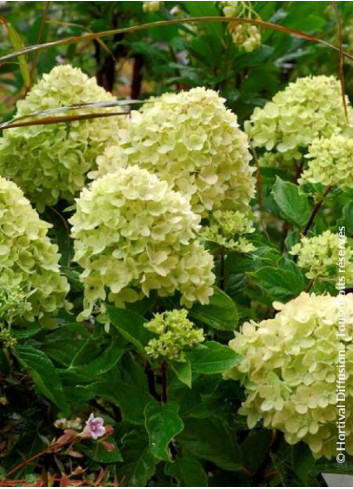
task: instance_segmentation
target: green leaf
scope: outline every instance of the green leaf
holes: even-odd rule
[[[272,436],[271,430],[260,430],[258,431],[250,432],[250,433],[242,444],[243,460],[244,464],[252,473],[256,472],[264,461],[270,448]]]
[[[207,460],[215,464],[222,469],[232,471],[237,471],[242,469],[242,457],[241,450],[235,439],[234,434],[218,419],[185,419],[185,428],[182,434],[178,436],[177,440],[189,453],[195,457]]]
[[[88,375],[101,375],[111,370],[118,362],[126,350],[126,348],[122,346],[119,338],[111,337],[109,343],[104,342],[102,347],[95,339],[89,338],[84,344],[81,349],[73,359],[69,368],[78,368]]]
[[[122,439],[123,448],[122,449],[124,464],[122,468],[118,470],[118,476],[124,477],[126,480],[126,486],[131,487],[146,487],[148,482],[155,472],[156,466],[156,460],[149,449],[147,435],[145,431],[133,430],[125,435]]]
[[[206,305],[196,304],[189,310],[189,317],[198,320],[211,327],[217,330],[227,330],[234,331],[238,325],[239,317],[236,305],[232,299],[224,292],[216,287],[215,286],[213,296],[211,296],[209,304]]]
[[[283,218],[300,227],[304,227],[310,215],[311,210],[307,196],[299,194],[299,187],[293,183],[284,181],[277,177],[276,181],[273,187],[272,194],[276,203],[280,210],[281,215]]]
[[[191,363],[193,372],[200,374],[216,374],[224,372],[224,371],[233,367],[238,364],[241,359],[241,356],[228,347],[216,342],[210,341],[203,344],[199,345],[186,354],[187,360]]]
[[[208,482],[207,475],[204,470],[202,464],[195,458],[187,456],[183,456],[175,462],[167,465],[165,469],[165,473],[177,479],[181,487],[208,487]]]
[[[183,430],[184,426],[182,419],[180,418],[178,414],[180,407],[176,402],[169,402],[165,404],[160,404],[155,401],[153,401],[146,406],[144,411],[145,417],[145,426],[149,436],[149,441],[151,453],[158,459],[168,461],[170,458],[168,447],[173,438]]]
[[[20,345],[15,349],[15,354],[21,364],[30,370],[30,374],[39,392],[52,401],[60,409],[66,412],[67,407],[64,393],[60,378],[50,358],[43,352],[29,345]]]
[[[100,382],[97,382],[86,387],[86,389],[92,397],[99,396],[119,406],[121,410],[123,419],[133,424],[139,425],[143,425],[145,421],[144,413],[143,413],[145,406],[149,404],[153,399],[153,397],[137,385],[120,382],[115,382],[104,381]]]
[[[271,300],[287,300],[298,295],[304,290],[306,282],[302,273],[294,263],[289,264],[290,260],[286,260],[286,264],[281,267],[274,267],[270,266],[261,268],[254,272],[249,272],[247,275],[251,277],[252,281],[262,289],[265,294],[271,298]]]
[[[190,388],[191,388],[192,384],[192,374],[191,363],[188,361],[184,362],[170,362],[170,366],[177,376],[179,380]]]
[[[302,442],[297,444],[292,447],[292,464],[293,470],[306,487],[308,486],[309,476],[315,464],[315,460],[307,444]]]
[[[103,463],[112,463],[121,462],[123,459],[121,454],[117,447],[115,442],[113,438],[110,437],[104,441],[106,441],[111,444],[115,447],[112,451],[107,450],[104,445],[100,440],[95,442],[91,441],[88,446],[83,444],[79,446],[79,450],[92,460],[96,462]]]
[[[10,23],[6,23],[7,31],[8,29],[9,38],[14,50],[18,50],[23,49],[24,45],[20,36]],[[30,73],[26,59],[27,58],[23,55],[18,56],[20,71],[26,88],[29,88],[31,83],[30,80]]]
[[[141,354],[145,355],[145,351],[144,348],[153,336],[144,326],[145,320],[144,318],[135,312],[130,310],[115,308],[117,307],[107,306],[107,312],[112,323],[124,338],[136,347],[136,348]]]
[[[338,220],[338,225],[343,226],[345,226],[345,231],[347,236],[348,236],[352,235],[353,231],[353,202],[349,202],[349,203],[345,205],[342,211],[342,217]]]

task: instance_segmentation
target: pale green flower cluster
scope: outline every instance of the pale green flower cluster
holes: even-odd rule
[[[16,318],[21,318],[27,313],[31,311],[31,305],[28,299],[31,294],[22,290],[23,285],[15,284],[10,283],[9,285],[6,284],[4,288],[0,288],[0,324],[5,323],[10,326]],[[1,278],[0,283],[1,285]]]
[[[159,10],[164,3],[163,1],[144,1],[142,7],[144,12],[154,12]]]
[[[89,188],[85,188],[77,201],[77,212],[72,218],[72,234],[75,240],[75,259],[84,269],[81,279],[85,286],[84,316],[89,316],[95,304],[105,300],[109,289],[108,300],[121,307],[127,302],[133,302],[155,290],[159,296],[168,296],[179,290],[181,294],[181,303],[190,306],[195,300],[205,305],[213,291],[212,286],[214,281],[212,257],[197,240],[200,217],[192,212],[189,201],[181,194],[170,189],[168,184],[149,172],[136,166],[130,166],[115,173],[103,176],[94,181]]]
[[[261,33],[256,25],[242,24],[237,24],[231,31],[232,39],[235,45],[240,49],[250,53],[261,46]]]
[[[111,142],[121,125],[119,117],[105,117],[94,119],[15,128],[6,130],[0,142],[0,174],[16,182],[31,201],[35,203],[40,211],[47,205],[53,205],[61,198],[71,203],[85,183],[86,173],[95,168],[96,157],[101,153],[107,141]],[[95,78],[89,78],[79,69],[65,65],[56,67],[42,78],[30,91],[24,100],[18,102],[16,117],[22,117],[39,112],[68,106],[98,102],[111,102],[115,100],[113,96],[97,85]],[[47,114],[54,117],[89,114],[93,111],[108,112],[117,109],[105,108],[83,109]]]
[[[157,338],[151,339],[145,349],[148,356],[155,360],[167,359],[181,362],[185,362],[185,351],[204,341],[204,337],[203,330],[194,328],[194,324],[187,318],[188,311],[186,309],[167,311],[161,314],[155,314],[152,320],[145,324],[146,329],[160,336]]]
[[[32,321],[42,318],[63,306],[69,306],[65,301],[69,288],[66,278],[60,275],[59,268],[59,256],[57,246],[52,244],[46,234],[50,225],[40,220],[37,214],[16,184],[0,177],[0,287],[1,291],[0,304],[0,319],[7,322],[19,317],[27,321]]]
[[[309,183],[315,184],[320,183],[326,186],[336,186],[344,190],[348,189],[353,187],[353,140],[342,135],[335,135],[328,138],[320,138],[313,141],[306,156],[309,160],[308,168],[304,171],[299,181],[300,184]]]
[[[239,412],[247,417],[249,428],[253,428],[261,419],[265,427],[273,428],[284,432],[286,441],[290,444],[294,444],[302,440],[307,443],[316,458],[323,456],[330,458],[336,454],[337,430],[336,384],[340,349],[345,349],[346,421],[346,449],[349,454],[353,454],[353,293],[339,298],[327,295],[317,296],[303,292],[300,296],[284,305],[275,302],[274,307],[279,311],[273,319],[264,320],[259,323],[248,322],[243,325],[242,329],[230,343],[231,348],[245,357],[237,367],[225,373],[227,378],[242,379],[246,389],[246,398]],[[346,334],[341,338],[337,335],[342,307],[344,300]]]
[[[238,211],[226,211],[216,210],[210,217],[208,226],[203,227],[200,234],[204,239],[215,242],[220,245],[238,252],[247,253],[252,251],[256,248],[246,238],[241,236],[243,234],[247,234],[253,232],[254,230],[251,225],[249,218],[246,214]]]
[[[245,129],[255,147],[262,147],[266,150],[280,153],[284,159],[290,162],[301,160],[302,154],[314,140],[319,137],[329,138],[333,134],[343,132],[346,128],[346,121],[342,101],[340,82],[332,76],[319,75],[300,78],[290,84],[283,90],[279,92],[262,108],[256,108],[251,117],[245,124]],[[277,164],[277,159],[272,160]]]
[[[303,237],[300,242],[292,247],[290,254],[298,256],[298,266],[306,271],[306,277],[315,280],[319,278],[335,281],[338,275],[339,256],[339,236],[328,230],[319,235],[312,237]],[[347,284],[353,281],[353,247],[346,242],[345,250],[345,277]]]
[[[97,160],[100,175],[117,172],[123,167],[137,164],[141,167],[157,174],[159,178],[167,182],[173,189],[191,197],[192,210],[206,218],[213,211],[218,209],[238,210],[244,212],[248,210],[250,200],[254,194],[254,186],[253,169],[249,166],[250,156],[247,137],[239,128],[236,116],[224,106],[224,100],[214,91],[200,87],[176,94],[169,93],[147,101],[141,111],[133,111],[126,129],[119,132],[119,145],[110,147]]]

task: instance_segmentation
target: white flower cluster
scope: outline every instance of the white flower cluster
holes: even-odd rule
[[[227,378],[239,379],[243,381],[246,391],[246,398],[239,412],[247,417],[249,428],[253,428],[261,419],[265,427],[276,429],[284,432],[286,441],[290,444],[294,444],[302,440],[307,443],[316,458],[323,456],[330,458],[336,454],[337,430],[336,383],[340,350],[345,349],[346,407],[346,451],[353,456],[353,294],[348,294],[343,298],[326,295],[318,296],[302,293],[300,296],[286,304],[274,303],[274,307],[279,311],[273,319],[264,320],[259,323],[246,322],[230,343],[230,347],[245,357],[240,364],[226,373]],[[338,336],[342,300],[344,300],[346,334],[344,339]]]
[[[127,127],[119,133],[120,140],[118,145],[109,148],[97,159],[99,175],[116,172],[125,167],[137,164],[141,167],[150,171],[169,184],[171,188],[190,197],[193,211],[206,217],[215,209],[246,211],[254,194],[254,186],[253,169],[249,166],[250,156],[247,137],[239,128],[236,116],[224,106],[224,101],[216,92],[201,87],[176,94],[169,93],[147,101],[141,111],[133,111]]]
[[[2,304],[7,320],[20,317],[25,320],[32,321],[40,319],[62,307],[69,305],[64,301],[69,289],[67,279],[59,274],[59,256],[57,246],[52,244],[46,234],[51,225],[39,219],[37,212],[33,209],[19,188],[15,184],[0,177],[0,285],[1,295],[7,300]]]
[[[114,140],[121,124],[121,117],[103,117],[94,119],[79,120],[68,122],[20,127],[6,130],[0,142],[0,174],[16,182],[30,200],[35,203],[41,212],[46,205],[54,205],[60,198],[72,203],[75,197],[84,185],[87,172],[95,168],[96,157],[101,153],[106,143]],[[18,102],[16,117],[22,117],[49,110],[76,105],[98,102],[111,102],[115,100],[113,96],[97,85],[96,80],[88,77],[79,69],[65,65],[56,67],[48,74],[43,75],[42,79],[32,88],[24,100]],[[64,112],[49,114],[53,117],[82,115],[94,112],[117,111],[109,108],[87,109],[69,110]]]
[[[136,166],[130,166],[117,172],[103,176],[94,181],[89,189],[85,188],[77,202],[77,212],[72,218],[72,234],[75,240],[75,259],[84,269],[81,278],[85,286],[85,317],[89,316],[97,303],[106,299],[106,288],[109,289],[108,300],[120,306],[147,296],[154,290],[161,296],[173,295],[176,290],[181,292],[181,303],[189,306],[194,302],[207,303],[209,297],[213,292],[212,286],[214,281],[212,257],[197,240],[200,217],[192,212],[188,199],[181,194],[171,190],[168,184],[146,170]]]

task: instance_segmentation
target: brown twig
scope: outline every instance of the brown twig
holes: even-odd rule
[[[324,201],[324,199],[332,189],[332,186],[327,186],[324,193],[322,198],[316,203],[312,212],[304,228],[303,233],[304,237],[308,232],[309,231],[314,220]]]
[[[341,18],[337,3],[336,1],[331,1],[337,19],[338,29],[338,40],[339,44],[338,48],[339,62],[338,70],[339,68],[339,76],[341,87],[342,100],[345,116],[347,123],[349,122],[346,97],[345,91],[344,74],[343,63],[344,63],[343,40],[342,25]]]

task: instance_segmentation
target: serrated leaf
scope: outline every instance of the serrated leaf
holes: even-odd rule
[[[183,456],[175,462],[167,465],[165,471],[166,474],[176,478],[179,481],[179,485],[183,487],[208,487],[208,482],[207,475],[201,463],[195,458],[188,456]]]
[[[170,365],[172,369],[175,373],[179,380],[190,388],[191,388],[192,384],[192,374],[191,363],[188,361],[184,362],[170,362]]]
[[[300,227],[304,227],[310,215],[311,210],[307,196],[300,194],[298,186],[290,182],[283,181],[278,176],[271,192],[283,218]]]
[[[145,417],[145,426],[149,436],[149,444],[152,455],[158,459],[167,461],[171,459],[168,450],[169,444],[175,436],[182,432],[184,425],[178,414],[180,407],[176,402],[169,402],[165,404],[160,404],[155,401],[153,401],[146,406],[144,411]]]
[[[177,440],[187,452],[197,458],[208,460],[224,470],[235,471],[242,469],[242,455],[241,450],[232,433],[225,426],[220,419],[185,419],[185,428],[181,435],[179,435]]]
[[[122,336],[128,341],[135,346],[140,353],[145,354],[145,350],[144,348],[153,336],[144,326],[145,320],[143,317],[133,311],[125,309],[121,309],[107,305],[107,311],[112,324],[116,327]]]
[[[210,298],[210,302],[206,305],[196,304],[189,310],[189,317],[197,320],[217,330],[227,330],[234,331],[238,325],[239,317],[236,305],[232,299],[224,292],[216,287],[214,289],[214,293]]]
[[[30,370],[30,374],[39,392],[52,401],[60,409],[64,411],[67,409],[65,396],[60,378],[50,358],[43,352],[29,345],[18,345],[15,351],[15,354],[21,364]]]
[[[251,278],[253,282],[261,288],[265,294],[271,298],[271,300],[287,300],[298,295],[304,290],[306,282],[302,273],[293,263],[294,266],[289,267],[264,267],[254,272],[249,272],[247,275]]]
[[[237,365],[241,359],[241,356],[228,347],[216,342],[210,341],[199,345],[186,354],[187,360],[191,363],[192,369],[195,373],[202,374],[218,374]]]

